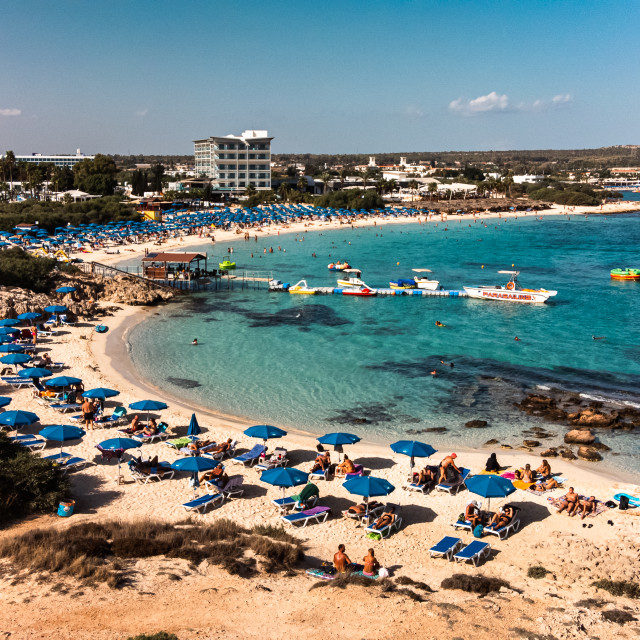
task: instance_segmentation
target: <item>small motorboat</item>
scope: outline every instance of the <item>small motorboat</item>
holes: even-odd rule
[[[437,290],[440,284],[438,280],[431,280],[428,276],[424,276],[416,275],[413,279],[415,282],[418,289],[429,290]],[[423,273],[431,273],[431,270],[422,268],[423,269],[412,269],[412,271],[418,274]]]
[[[268,281],[268,287],[269,291],[284,291],[288,290],[290,286],[289,283],[285,283],[277,279],[273,279]]]
[[[389,281],[390,288],[399,290],[408,289],[414,289],[417,287],[416,282],[412,279],[400,279],[396,280]]]
[[[504,287],[499,285],[495,286],[481,286],[473,287],[463,286],[469,297],[474,298],[495,301],[502,301],[522,303],[545,303],[549,298],[557,295],[557,291],[552,291],[544,289],[524,289],[520,287],[517,278],[520,272],[516,271],[497,271],[501,274],[507,274],[511,276],[509,281]]]
[[[640,280],[640,269],[631,268],[621,269],[620,268],[611,270],[610,275],[611,279],[626,280]]]
[[[359,288],[368,286],[360,278],[362,271],[357,269],[350,268],[348,269],[344,269],[343,272],[346,276],[345,278],[336,280],[339,287],[355,287]]]
[[[340,263],[341,262],[331,263],[328,265],[328,269],[334,271],[343,271],[347,269],[351,269],[349,263],[345,261],[346,262]]]
[[[358,287],[359,288],[353,287],[346,288],[342,291],[342,295],[360,296],[364,297],[377,295],[377,290],[370,288],[366,286]]]
[[[236,268],[236,263],[227,258],[220,262],[219,265],[219,269],[225,271],[232,270]]]
[[[312,288],[308,286],[306,280],[302,280],[297,283],[289,288],[288,290],[290,294],[294,294],[313,295],[317,293],[316,289]]]

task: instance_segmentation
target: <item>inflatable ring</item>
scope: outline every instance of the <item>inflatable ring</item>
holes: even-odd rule
[[[506,288],[509,290],[513,290],[515,288],[515,284],[513,282],[509,282],[508,284],[507,282]]]

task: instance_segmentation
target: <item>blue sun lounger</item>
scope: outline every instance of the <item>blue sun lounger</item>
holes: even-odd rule
[[[486,526],[482,529],[484,533],[498,536],[501,541],[507,538],[510,532],[517,532],[520,526],[520,519],[517,513],[516,514],[510,523],[498,529],[491,527]]]
[[[326,506],[318,506],[299,512],[281,516],[281,519],[286,523],[293,525],[299,524],[304,528],[312,519],[317,523],[325,522],[331,512],[330,508]]]
[[[224,500],[224,496],[221,494],[205,494],[205,495],[187,502],[182,505],[187,511],[196,511],[204,513],[208,506],[215,505],[218,501],[221,505]]]
[[[491,547],[489,543],[482,542],[478,540],[475,540],[453,555],[453,558],[458,562],[463,562],[470,561],[477,567],[483,557],[487,557],[490,555]]]
[[[456,537],[446,536],[429,550],[431,557],[445,557],[448,561],[452,561],[454,555],[463,545],[462,540]]]
[[[44,449],[46,445],[46,440],[38,438],[34,436],[29,436],[25,438],[20,438],[15,441],[22,446],[32,451]]]
[[[243,464],[245,466],[252,466],[259,460],[261,455],[266,452],[267,448],[263,445],[257,444],[249,451],[243,454],[232,459],[231,462]]]
[[[461,487],[466,487],[465,483],[470,471],[468,468],[461,467],[460,470],[462,475],[458,482],[451,483],[447,482],[441,483],[436,485],[436,489],[441,491],[445,491],[453,495],[457,494]]]

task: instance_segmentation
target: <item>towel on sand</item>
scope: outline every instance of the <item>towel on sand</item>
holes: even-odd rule
[[[596,500],[595,508],[591,513],[587,514],[587,517],[595,517],[600,514],[607,511],[608,507],[600,500]],[[548,497],[547,499],[554,507],[558,508],[562,505],[563,501],[562,497]],[[579,500],[587,500],[589,496],[579,495]]]

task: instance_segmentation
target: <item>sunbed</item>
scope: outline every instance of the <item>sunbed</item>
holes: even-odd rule
[[[212,491],[216,494],[221,494],[224,498],[229,499],[243,496],[244,490],[242,486],[244,479],[243,475],[235,475],[230,477],[224,487],[220,487],[212,482],[208,481],[205,481],[205,485],[208,491]]]
[[[232,441],[229,446],[229,448],[224,451],[209,451],[208,449],[212,449],[218,446],[216,443],[213,443],[207,447],[199,449],[200,453],[203,457],[208,457],[214,460],[222,461],[226,458],[232,458],[235,454],[235,450],[237,446],[237,441]]]
[[[434,484],[434,481],[426,483],[423,484],[412,482],[403,486],[402,488],[407,491],[416,492],[420,492],[424,494],[429,490],[433,488]]]
[[[224,497],[222,494],[206,494],[181,505],[188,511],[196,511],[204,513],[209,506],[213,506],[217,503],[222,504]]]
[[[27,386],[32,386],[32,383],[30,379],[21,377],[13,376],[8,377],[4,376],[0,378],[3,383],[8,384],[17,389]]]
[[[272,454],[261,463],[255,466],[255,469],[260,472],[266,470],[278,467],[286,467],[288,463],[287,454],[287,450],[277,446]]]
[[[341,511],[344,517],[360,521],[364,521],[368,524],[374,519],[381,515],[385,508],[383,504],[373,501],[375,502],[370,503],[368,508],[365,512],[357,513],[350,512],[349,509]]]
[[[467,520],[463,520],[461,521],[459,520],[451,524],[455,530],[461,529],[469,531],[473,531],[473,526],[471,522]]]
[[[42,459],[48,460],[56,464],[64,464],[65,460],[72,457],[70,453],[62,452],[61,453],[53,454],[45,457]]]
[[[183,448],[188,446],[191,442],[199,439],[195,436],[188,436],[165,441],[164,444],[172,448],[179,450]]]
[[[462,540],[456,537],[446,536],[429,550],[431,557],[445,557],[448,561],[452,561],[454,555],[463,545]]]
[[[498,529],[493,528],[488,526],[483,528],[484,534],[490,534],[498,536],[502,540],[507,538],[510,532],[517,532],[520,526],[520,519],[517,512],[511,522],[504,526]]]
[[[72,411],[76,411],[80,410],[82,405],[77,403],[53,403],[48,405],[49,407],[61,413],[66,413]]]
[[[272,500],[272,504],[278,508],[282,514],[295,507],[297,500],[293,497],[286,497],[284,498],[276,499]],[[316,506],[319,498],[316,494],[315,496],[312,496],[301,505],[300,510],[307,510]]]
[[[330,471],[330,467],[327,467],[323,472],[321,469],[311,472],[309,475],[309,479],[323,480],[328,481]]]
[[[77,457],[70,457],[64,461],[62,469],[64,473],[69,473],[67,472],[79,470],[85,467],[89,462],[83,458]]]
[[[480,563],[481,559],[490,555],[491,547],[489,543],[482,542],[478,540],[475,540],[453,555],[453,558],[458,562],[462,562],[471,561],[476,567]]]
[[[157,466],[150,468],[148,473],[142,471],[134,465],[129,465],[130,472],[135,481],[140,484],[146,484],[155,480],[160,481],[164,479],[169,479],[173,478],[175,474],[175,470],[173,470],[168,462],[160,462]],[[162,468],[162,473],[158,472]]]
[[[157,433],[150,435],[145,434],[141,432],[134,434],[131,437],[141,442],[148,442],[152,443],[156,440],[163,440],[169,437],[169,434],[167,433],[168,425],[162,421],[158,426]]]
[[[125,407],[120,406],[115,408],[111,416],[107,416],[103,418],[96,422],[97,425],[108,426],[115,425],[121,422],[127,416],[127,411]]]
[[[436,484],[436,489],[447,492],[453,495],[457,493],[462,487],[466,487],[465,482],[470,472],[470,470],[463,467],[460,468],[461,474],[460,479],[456,482],[451,483],[447,482]]]
[[[393,532],[400,530],[402,519],[398,512],[398,507],[390,504],[385,507],[384,512],[386,512],[390,507],[394,507],[394,513],[395,517],[392,522],[388,525],[379,529],[374,527],[375,522],[365,528],[365,532],[369,537],[374,538],[379,535],[379,539],[388,538]]]
[[[231,462],[236,463],[242,464],[245,466],[252,466],[259,460],[260,456],[266,452],[267,448],[263,445],[257,444],[249,451],[243,454],[232,459]]]
[[[311,521],[318,523],[325,522],[331,512],[330,508],[326,506],[317,506],[310,509],[286,515],[282,515],[281,518],[285,523],[293,525],[300,525],[304,527]]]
[[[38,438],[34,436],[29,436],[28,438],[22,439],[17,440],[18,444],[32,451],[35,451],[44,449],[46,445],[46,440]]]

